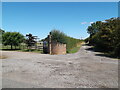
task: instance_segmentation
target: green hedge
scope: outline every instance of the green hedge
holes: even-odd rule
[[[53,30],[51,31],[52,39],[53,40],[54,40],[60,43],[66,44],[67,48],[67,52],[68,52],[73,48],[78,46],[76,45],[82,41],[80,39],[76,39],[66,35],[65,33],[58,30]]]

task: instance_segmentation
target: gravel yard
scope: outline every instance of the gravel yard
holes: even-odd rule
[[[76,54],[58,55],[53,55],[34,53],[26,52],[6,51],[2,51],[2,54],[6,56],[7,57],[6,59],[2,59],[2,84],[3,88],[118,88],[118,60],[102,56],[99,56],[100,53],[98,52],[94,52],[90,50],[85,50],[90,48],[90,46],[83,45],[79,51],[80,52],[74,53]]]

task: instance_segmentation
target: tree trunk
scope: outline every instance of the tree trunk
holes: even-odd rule
[[[19,45],[19,49],[21,49],[21,45]]]
[[[11,49],[13,49],[12,44],[11,45]]]

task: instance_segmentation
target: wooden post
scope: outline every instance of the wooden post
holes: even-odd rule
[[[48,38],[48,44],[49,50],[49,54],[53,54],[51,52],[51,31],[50,34],[48,36],[49,40]]]

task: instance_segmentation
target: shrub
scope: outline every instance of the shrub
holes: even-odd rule
[[[120,58],[120,41],[116,46],[114,50],[114,55]]]
[[[67,43],[67,38],[66,40],[67,35],[64,35],[66,34],[58,30],[53,30],[51,31],[52,39],[53,41],[57,41],[57,42],[65,44]]]
[[[81,42],[81,40],[80,39],[76,39],[68,36],[64,33],[58,30],[53,30],[51,31],[52,39],[52,40],[56,41],[60,43],[66,44],[67,50],[68,53],[69,51],[69,50],[77,46],[77,44]]]
[[[111,53],[113,52],[115,56],[120,57],[120,50],[119,52],[120,48],[120,42],[119,44],[120,40],[120,19],[119,17],[117,18],[113,18],[106,20],[104,21],[106,22],[103,22],[95,23],[90,26],[89,26],[87,30],[90,35],[89,39],[89,43],[95,46],[96,47],[100,48],[101,50],[106,51],[110,53]]]

